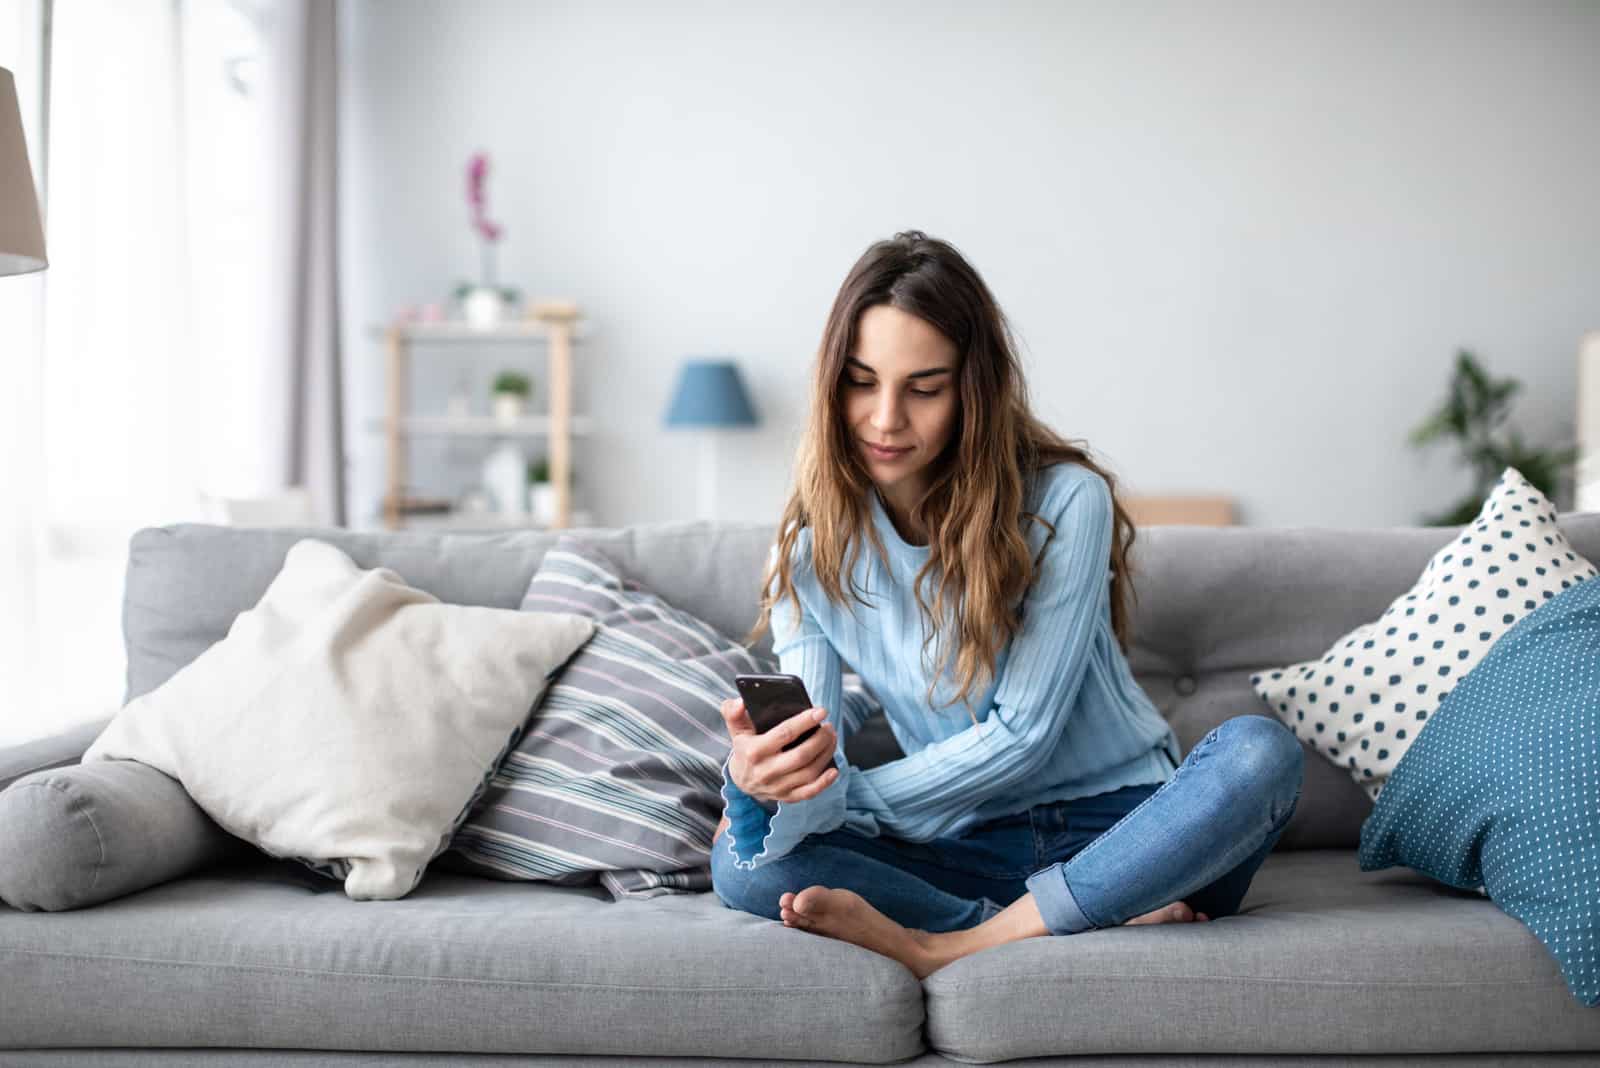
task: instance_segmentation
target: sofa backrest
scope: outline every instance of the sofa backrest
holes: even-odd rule
[[[1175,728],[1185,753],[1210,729],[1237,714],[1271,715],[1248,682],[1251,673],[1321,656],[1342,634],[1379,616],[1392,600],[1412,585],[1432,554],[1455,536],[1456,528],[1345,529],[1152,527],[1138,531],[1132,553],[1137,599],[1130,661],[1138,681]],[[498,533],[359,532],[322,529],[247,529],[188,524],[139,531],[131,541],[123,614],[129,700],[154,688],[225,635],[236,614],[256,604],[296,541],[309,535],[334,543],[363,567],[388,566],[408,582],[452,603],[514,608],[555,533],[526,531]],[[756,595],[776,525],[750,522],[695,521],[573,531],[603,549],[645,587],[739,639],[756,619]],[[1308,750],[1301,802],[1278,848],[1354,848],[1372,803],[1347,773]],[[1562,515],[1561,527],[1581,555],[1600,562],[1600,513]],[[771,635],[763,634],[755,649],[770,653]],[[878,731],[876,742],[893,746],[887,731]]]

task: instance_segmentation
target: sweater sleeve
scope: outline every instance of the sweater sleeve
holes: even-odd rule
[[[809,834],[830,832],[843,824],[845,818],[846,778],[850,770],[844,756],[844,744],[849,732],[857,726],[843,699],[841,658],[809,610],[802,607],[797,613],[792,599],[785,597],[775,602],[770,615],[774,648],[782,672],[796,675],[802,680],[814,706],[826,709],[837,738],[834,762],[840,776],[818,796],[802,802],[758,802],[733,782],[728,758],[724,763],[722,791],[736,866],[749,870],[784,856]]]
[[[1056,528],[1044,547],[1038,572],[1024,600],[1022,624],[1015,634],[987,716],[963,731],[902,758],[844,778],[849,809],[873,815],[883,833],[918,842],[954,833],[970,821],[978,804],[1029,779],[1048,760],[1068,726],[1093,650],[1097,623],[1109,606],[1109,567],[1113,514],[1110,492],[1104,480],[1090,472],[1089,476],[1055,482],[1037,511]]]

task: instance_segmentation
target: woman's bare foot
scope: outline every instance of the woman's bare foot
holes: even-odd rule
[[[978,926],[963,930],[938,933],[906,928],[886,916],[853,891],[817,886],[779,896],[780,913],[783,924],[856,944],[901,962],[920,979],[966,955],[1021,939],[1050,934],[1029,893]],[[1210,918],[1179,901],[1126,922],[1130,924],[1205,921]]]
[[[1157,924],[1173,922],[1208,922],[1210,918],[1206,914],[1194,912],[1186,902],[1179,901],[1126,921],[1123,925]]]
[[[795,927],[856,944],[899,961],[921,979],[951,961],[937,951],[937,940],[924,931],[909,929],[890,919],[853,891],[812,885],[798,894],[786,893],[780,896],[780,914],[786,926]]]

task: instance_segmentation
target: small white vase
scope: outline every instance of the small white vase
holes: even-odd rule
[[[483,482],[493,501],[497,512],[507,515],[522,516],[527,514],[525,487],[527,467],[524,454],[514,441],[506,440],[488,455],[483,468]]]
[[[500,324],[505,314],[506,308],[502,293],[496,289],[488,287],[477,287],[470,290],[462,299],[463,315],[470,326],[476,329],[491,329]]]
[[[556,488],[552,482],[535,482],[528,485],[528,501],[529,511],[535,523],[548,526],[557,520],[557,499]]]
[[[516,423],[524,414],[524,398],[521,394],[504,392],[495,392],[492,397],[492,410],[493,418],[499,423],[508,425]]]

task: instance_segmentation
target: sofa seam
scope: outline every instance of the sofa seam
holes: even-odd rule
[[[5,775],[11,785],[17,785],[22,779],[39,772],[74,766],[81,760],[81,753],[79,757],[66,757],[58,759],[51,759],[21,771],[13,772],[8,770]]]
[[[620,984],[508,979],[485,979],[474,977],[411,975],[387,975],[379,973],[298,968],[269,965],[176,960],[95,954],[75,954],[13,948],[0,949],[0,958],[8,954],[53,959],[142,964],[184,969],[206,969],[219,971],[265,972],[279,974],[295,974],[337,979],[373,979],[388,982],[441,982],[488,986],[539,987],[610,990],[650,993],[686,993],[755,992],[748,984],[701,987],[661,987]],[[892,993],[888,988],[785,985],[780,989],[861,995],[864,990]]]

